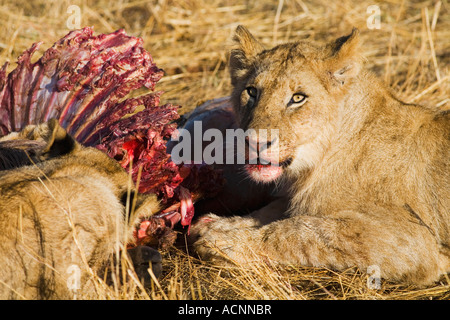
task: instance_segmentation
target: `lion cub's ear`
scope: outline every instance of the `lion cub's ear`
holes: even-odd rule
[[[47,123],[39,125],[40,129],[41,138],[46,142],[46,146],[43,150],[40,156],[43,160],[45,160],[64,155],[74,151],[79,147],[79,145],[72,136],[69,135],[64,128],[61,127],[57,119],[50,119]]]
[[[247,72],[257,54],[263,51],[264,48],[243,25],[239,25],[236,30],[235,34],[234,39],[237,45],[235,49],[231,50],[230,59],[230,69],[231,81],[234,86]]]
[[[329,51],[328,58],[325,60],[327,72],[331,77],[331,82],[335,85],[343,86],[350,80],[358,75],[362,67],[362,57],[360,53],[360,46],[359,30],[353,27],[351,34],[339,38],[326,47]]]

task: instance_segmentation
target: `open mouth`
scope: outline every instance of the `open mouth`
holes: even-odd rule
[[[292,158],[289,158],[276,165],[274,164],[263,164],[259,163],[255,164],[247,164],[245,167],[247,172],[251,178],[257,181],[262,182],[267,182],[274,181],[282,175],[284,169],[288,167],[292,162]]]

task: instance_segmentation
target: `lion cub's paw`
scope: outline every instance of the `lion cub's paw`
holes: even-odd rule
[[[250,245],[248,238],[244,220],[240,217],[223,218],[213,214],[208,214],[201,218],[192,227],[190,231],[189,240],[196,252],[205,260],[219,261],[223,263],[232,261],[237,263],[241,263],[247,261],[248,246]]]

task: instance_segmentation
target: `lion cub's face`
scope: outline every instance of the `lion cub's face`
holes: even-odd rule
[[[307,42],[300,42],[281,45],[266,51],[244,27],[239,26],[236,32],[237,49],[232,50],[230,60],[231,79],[234,87],[232,98],[240,125],[244,130],[254,129],[256,133],[249,136],[249,144],[266,144],[267,148],[260,148],[259,158],[280,165],[247,165],[247,172],[256,180],[265,182],[276,179],[285,171],[298,171],[312,166],[321,158],[328,136],[332,134],[337,118],[337,110],[349,85],[360,70],[360,59],[358,53],[358,33],[355,29],[349,36],[343,37],[328,45],[320,46]]]

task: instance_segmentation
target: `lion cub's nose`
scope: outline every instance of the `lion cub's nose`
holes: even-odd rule
[[[260,139],[257,137],[252,137],[246,136],[245,139],[246,147],[249,148],[256,150],[262,151],[271,147],[271,145],[275,142],[276,138],[270,141],[266,139]]]
[[[252,137],[247,136],[245,139],[245,159],[251,163],[255,161],[262,164],[277,163],[278,159],[278,155],[276,150],[272,150],[271,146],[275,145],[276,139],[270,140],[264,139],[261,137]]]

